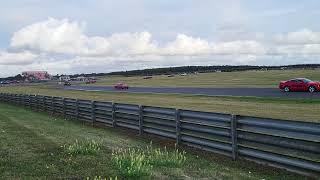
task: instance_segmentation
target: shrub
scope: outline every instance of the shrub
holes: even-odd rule
[[[153,148],[151,143],[151,145],[147,147],[147,149],[149,160],[151,164],[157,166],[176,167],[180,167],[185,163],[186,159],[186,152],[184,151],[179,151],[179,150],[175,145],[175,150],[173,151],[168,151],[166,147],[162,148],[164,149],[158,148]]]
[[[146,155],[143,151],[139,149],[130,148],[128,149],[120,149],[113,151],[112,156],[112,160],[119,169],[122,175],[126,176],[127,177],[138,177],[143,176],[150,175],[152,167]]]
[[[64,147],[66,151],[69,155],[93,155],[97,153],[100,149],[100,144],[96,142],[93,140],[80,141],[76,140],[73,144],[69,145],[65,145]]]

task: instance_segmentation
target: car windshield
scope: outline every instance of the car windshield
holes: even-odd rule
[[[313,81],[309,79],[300,79],[305,83],[308,83]]]

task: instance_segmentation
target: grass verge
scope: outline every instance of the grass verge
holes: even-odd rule
[[[153,140],[153,145],[155,149],[166,146],[168,147],[168,151],[174,151],[174,146],[166,140],[160,140],[146,135],[142,136],[138,136],[130,130],[118,128],[98,128],[90,126],[74,121],[66,120],[62,118],[49,116],[47,114],[0,103],[0,137],[1,141],[0,150],[0,177],[4,179],[82,179],[99,177],[108,179],[117,177],[119,179],[126,179],[112,161],[112,152],[117,149],[137,148],[138,147],[147,152],[150,141]],[[261,179],[307,179],[307,178],[280,170],[242,161],[233,161],[228,158],[214,154],[186,148],[186,153],[186,160],[183,166],[178,168],[172,168],[164,166],[160,166],[152,169],[149,177],[141,177],[138,179]],[[82,155],[72,156],[65,153],[63,146],[66,144],[73,144],[76,140],[89,139],[100,143],[100,151],[93,156]]]

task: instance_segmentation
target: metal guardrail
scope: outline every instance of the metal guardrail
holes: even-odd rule
[[[0,101],[8,102],[40,110],[75,118],[81,121],[94,123],[98,122],[114,127],[123,127],[137,130],[140,134],[144,133],[148,133],[176,140],[176,144],[184,144],[201,149],[206,151],[210,151],[228,156],[235,160],[239,158],[243,158],[276,167],[283,168],[289,171],[313,177],[320,177],[320,123],[302,122],[262,118],[205,112],[156,107],[116,103],[57,97],[19,94],[0,93]]]

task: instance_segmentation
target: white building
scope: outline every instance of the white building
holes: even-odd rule
[[[60,76],[59,79],[59,81],[63,82],[64,81],[70,81],[71,80],[70,76]]]

